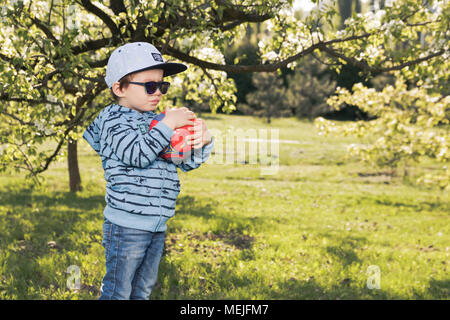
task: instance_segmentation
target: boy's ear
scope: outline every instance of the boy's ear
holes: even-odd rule
[[[120,83],[118,82],[114,82],[111,88],[111,89],[116,96],[119,97],[124,97],[124,93],[120,88]]]

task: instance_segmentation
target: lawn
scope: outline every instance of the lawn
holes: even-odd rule
[[[263,175],[259,164],[226,161],[220,164],[226,150],[218,147],[208,162],[188,173],[180,172],[181,192],[177,201],[177,215],[169,221],[164,254],[160,266],[159,279],[152,293],[153,299],[449,299],[450,200],[447,193],[437,188],[427,188],[413,183],[414,176],[421,172],[437,170],[433,160],[409,169],[407,179],[372,168],[346,156],[346,145],[365,142],[352,137],[320,136],[313,124],[293,118],[275,119],[269,127],[262,119],[247,116],[213,115],[204,114],[203,118],[217,137],[239,128],[251,128],[257,130],[278,129],[279,139],[288,141],[279,143],[279,165],[275,174]],[[35,186],[22,175],[14,173],[1,174],[0,182],[0,299],[97,299],[104,271],[104,251],[101,247],[105,183],[100,159],[85,141],[81,140],[79,146],[79,159],[84,191],[73,194],[68,191],[68,176],[65,162],[54,163],[44,175],[46,181],[40,186]],[[81,290],[69,289],[67,281],[74,276],[68,272],[70,266],[76,266],[80,272]],[[379,267],[378,287],[368,286],[374,275],[367,270],[371,266]]]

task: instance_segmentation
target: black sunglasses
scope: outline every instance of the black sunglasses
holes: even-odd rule
[[[135,84],[145,86],[146,92],[149,94],[154,94],[158,88],[162,94],[166,94],[170,86],[170,83],[168,82],[163,82],[165,81],[157,82],[151,81],[149,82],[128,82],[131,84]]]

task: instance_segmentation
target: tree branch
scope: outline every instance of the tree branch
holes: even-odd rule
[[[345,55],[338,52],[331,47],[324,46],[320,46],[320,50],[323,51],[336,58],[340,58],[348,64],[354,65],[362,70],[366,71],[370,71],[371,69],[370,67],[365,60],[360,61],[355,59],[355,58],[345,56]]]
[[[106,84],[98,83],[94,85],[92,83],[87,89],[85,94],[77,99],[76,106],[80,111],[68,124],[67,122],[67,127],[62,138],[61,139],[52,155],[46,159],[44,165],[38,169],[34,171],[36,175],[47,170],[50,164],[54,159],[59,152],[67,137],[70,132],[74,127],[78,125],[80,120],[84,115],[84,114],[88,108],[80,108],[86,103],[90,103],[96,97],[98,93],[106,87]]]
[[[62,137],[52,155],[46,159],[45,164],[38,169],[34,171],[35,176],[36,175],[43,172],[48,168],[50,164],[54,159],[59,152],[62,146],[66,139],[67,133],[65,133],[63,137]]]
[[[389,67],[385,68],[374,69],[373,73],[374,72],[385,72],[403,69],[403,68],[418,64],[424,61],[429,60],[435,57],[442,55],[447,51],[443,49],[439,51],[431,54],[425,57],[420,58],[413,60],[404,62],[396,66]]]
[[[216,94],[222,102],[223,103],[225,103],[225,101],[221,95],[220,96],[220,91],[216,85],[214,78],[211,76],[207,70],[207,69],[202,67],[202,69],[205,74],[211,81],[215,89],[216,93]]]
[[[114,46],[118,44],[119,42],[117,38],[101,38],[103,39],[88,40],[76,46],[71,49],[73,54],[76,55],[90,51],[101,49],[105,47]]]
[[[110,0],[110,6],[109,6],[112,11],[113,11],[115,15],[119,15],[121,12],[125,12],[126,14],[126,8],[123,2],[123,0]]]
[[[120,30],[108,14],[107,14],[98,7],[93,4],[92,4],[90,0],[81,0],[82,5],[87,11],[92,13],[98,17],[107,25],[111,32],[113,36],[119,36],[120,34]]]
[[[316,44],[284,60],[277,63],[272,64],[260,65],[226,65],[213,63],[209,62],[193,57],[174,48],[170,46],[167,49],[168,54],[172,56],[185,62],[191,63],[200,67],[204,68],[236,73],[259,72],[272,72],[278,69],[285,67],[290,63],[301,58],[301,57],[312,52],[319,47],[318,44]]]
[[[233,21],[237,20],[243,22],[260,22],[264,21],[273,17],[273,14],[266,14],[260,15],[256,13],[248,13],[240,10],[238,5],[234,5],[223,0],[216,0],[217,5],[224,7],[221,23],[226,22]]]
[[[50,30],[43,22],[36,18],[30,15],[30,18],[33,23],[40,29],[44,32],[47,37],[52,40],[56,47],[57,46],[59,45],[59,41],[53,34]]]
[[[366,72],[380,73],[403,69],[403,68],[418,64],[422,62],[444,54],[447,51],[443,49],[437,52],[430,54],[427,56],[413,60],[407,61],[399,64],[395,66],[374,68],[369,66],[365,60],[359,61],[352,57],[348,57],[338,52],[334,49],[330,47],[325,46],[321,46],[320,49],[321,50],[336,58],[339,58],[343,60],[347,63],[355,66]]]
[[[22,169],[25,169],[29,171],[35,176],[37,175],[34,172],[33,166],[31,162],[27,156],[23,151],[18,144],[13,142],[8,142],[11,144],[15,146],[17,150],[21,153],[25,160],[25,162],[27,166],[27,168],[23,168],[22,166]]]
[[[5,107],[5,110],[2,110],[0,113],[13,119],[17,121],[23,126],[34,126],[34,123],[30,122],[23,121],[23,120],[13,114],[7,112]]]

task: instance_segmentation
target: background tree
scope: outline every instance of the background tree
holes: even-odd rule
[[[287,108],[286,94],[286,90],[284,87],[283,80],[274,73],[255,73],[252,78],[252,82],[256,89],[257,90],[252,92],[247,95],[247,100],[250,105],[253,105],[253,115],[267,118],[267,123],[271,124],[271,120],[273,117],[292,116],[291,110]]]
[[[249,24],[244,32],[246,32],[244,37],[234,42],[233,45],[225,49],[224,55],[228,64],[252,64],[261,63],[261,58],[259,55],[258,43],[265,31],[262,27],[262,23],[258,23],[254,24]],[[252,73],[230,73],[232,72],[226,74],[232,79],[233,79],[236,86],[236,93],[237,113],[251,114],[249,107],[248,108],[247,94],[256,90],[252,81]],[[241,111],[242,105],[247,105],[247,109]]]
[[[353,12],[360,13],[361,11],[361,7],[360,0],[338,0],[338,2],[340,17],[341,28],[345,27],[344,26],[344,23],[347,18],[350,18]],[[373,1],[375,0],[370,0]]]
[[[18,0],[1,2],[0,13],[0,98],[2,102],[0,128],[0,170],[12,169],[25,170],[36,179],[56,160],[69,154],[69,172],[76,172],[75,140],[79,139],[85,127],[101,109],[112,101],[103,79],[109,54],[117,47],[130,41],[144,41],[152,43],[169,59],[187,63],[190,71],[173,78],[174,83],[183,84],[183,88],[172,90],[160,107],[181,102],[180,95],[189,100],[200,101],[208,96],[210,109],[214,112],[220,108],[227,113],[235,109],[235,85],[226,73],[271,72],[288,67],[293,68],[298,60],[314,52],[327,63],[336,64],[335,69],[339,73],[343,65],[353,65],[363,77],[408,68],[408,72],[419,73],[416,80],[422,79],[419,69],[428,61],[427,67],[437,69],[448,60],[448,46],[449,2],[437,1],[397,0],[379,14],[352,15],[341,30],[336,30],[333,23],[337,14],[334,1],[313,9],[303,20],[292,14],[292,0],[249,1],[245,0],[186,1],[164,0],[139,1],[135,0]],[[268,33],[258,44],[261,63],[252,64],[226,63],[222,52],[245,34],[247,24],[265,22]],[[426,29],[427,35],[425,47],[410,40],[402,50],[395,50],[395,45],[415,37]],[[82,185],[75,174],[70,174],[72,190],[77,190]],[[437,4],[439,9],[433,12],[427,9]]]
[[[333,110],[326,102],[329,96],[334,93],[336,86],[336,82],[330,79],[330,75],[326,66],[311,57],[307,57],[295,68],[295,72],[287,77],[288,86],[286,92],[287,105],[292,109],[294,114],[298,117],[308,117],[311,122],[316,117],[327,113]]]

